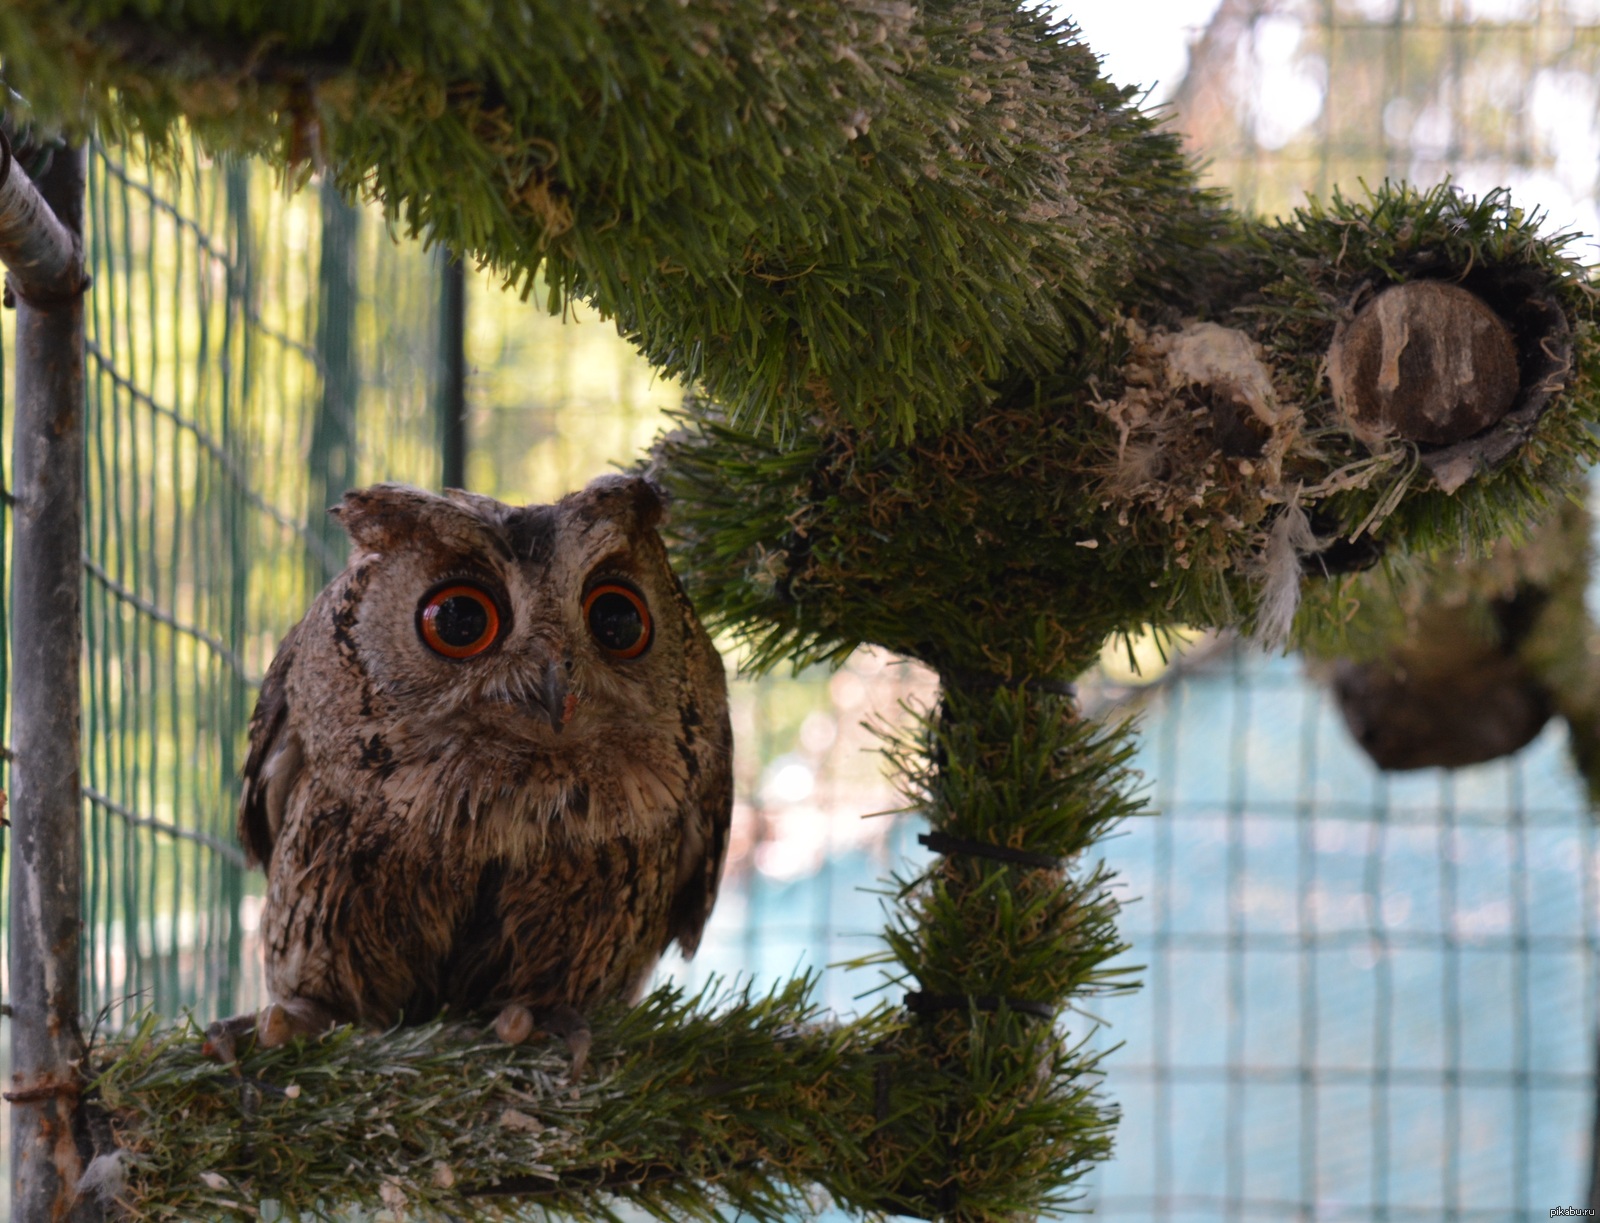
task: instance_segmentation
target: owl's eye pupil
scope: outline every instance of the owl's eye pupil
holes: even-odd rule
[[[624,652],[637,644],[644,632],[643,620],[634,604],[619,593],[604,593],[591,606],[589,621],[597,639],[607,649]]]
[[[589,593],[584,602],[584,614],[590,630],[598,644],[613,657],[626,660],[641,656],[649,646],[652,632],[649,609],[641,595],[629,586],[614,582],[598,586]]]
[[[494,598],[475,585],[457,584],[438,589],[425,599],[418,610],[418,630],[425,644],[436,653],[455,660],[470,658],[488,649],[499,638],[500,618]]]
[[[433,622],[438,637],[447,644],[460,649],[474,645],[488,632],[489,616],[484,606],[478,601],[466,596],[453,596],[439,603]]]

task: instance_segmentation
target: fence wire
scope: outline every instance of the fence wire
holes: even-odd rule
[[[1205,161],[1208,180],[1229,190],[1238,206],[1265,216],[1286,215],[1310,194],[1319,198],[1393,178],[1428,185],[1449,179],[1473,195],[1509,185],[1518,204],[1547,211],[1556,226],[1600,231],[1595,188],[1600,165],[1600,6],[1592,0],[1224,0],[1192,50],[1189,69],[1173,98],[1173,119]]]
[[[419,250],[402,248],[335,197],[285,193],[260,166],[215,164],[191,147],[175,162],[153,165],[143,150],[91,148],[85,248],[95,287],[89,298],[84,710],[86,831],[84,999],[93,1009],[122,1003],[223,1014],[259,1000],[259,974],[249,942],[252,883],[233,833],[233,812],[254,694],[278,641],[322,583],[342,566],[345,547],[323,512],[349,484],[381,477],[433,484],[438,453],[429,395],[434,332],[431,264]]]
[[[163,1013],[227,1014],[262,1002],[259,948],[254,942],[263,878],[247,868],[232,828],[249,713],[278,641],[345,559],[346,540],[325,511],[346,489],[382,479],[439,487],[448,371],[444,257],[314,184],[292,194],[259,165],[211,161],[194,147],[153,163],[143,150],[94,146],[90,160],[87,252],[94,283],[89,321],[88,506],[85,544],[85,1003],[93,1011],[151,1006]],[[548,501],[641,454],[681,399],[681,388],[655,378],[609,324],[581,310],[556,318],[469,270],[466,307],[468,487],[512,501]],[[858,817],[896,805],[858,718],[897,719],[899,695],[931,690],[927,674],[865,655],[844,672],[736,683],[732,704],[742,746],[725,913],[783,909],[750,879],[825,886],[839,850],[871,846],[884,864],[891,819],[863,825]],[[714,936],[764,965],[762,923]],[[830,910],[825,899],[807,904],[813,920],[777,957],[821,934]]]
[[[1108,1082],[1125,1109],[1115,1160],[1097,1176],[1095,1210],[1108,1219],[1375,1219],[1431,1221],[1527,1219],[1586,1202],[1591,1115],[1597,895],[1594,823],[1565,755],[1564,728],[1552,727],[1515,759],[1454,772],[1380,775],[1349,739],[1331,699],[1304,679],[1295,660],[1267,659],[1243,647],[1163,688],[1145,711],[1139,760],[1160,816],[1136,822],[1105,854],[1122,875],[1123,925],[1145,984],[1140,994],[1105,1001]]]

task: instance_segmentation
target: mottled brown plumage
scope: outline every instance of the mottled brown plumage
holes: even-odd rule
[[[336,512],[354,542],[350,562],[285,639],[268,673],[254,717],[239,818],[241,840],[270,876],[262,927],[269,993],[301,1030],[340,1020],[379,1024],[521,1004],[537,1012],[636,996],[669,941],[693,953],[716,896],[731,810],[731,741],[722,662],[672,574],[656,530],[662,502],[643,479],[605,477],[551,506],[514,507],[458,491],[444,497],[388,484],[348,494]],[[635,598],[648,610],[649,636],[634,637]],[[439,650],[481,651],[453,658]]]

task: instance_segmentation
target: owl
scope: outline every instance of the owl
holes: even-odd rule
[[[347,494],[334,512],[352,540],[351,560],[279,646],[253,716],[237,827],[244,847],[269,875],[261,928],[270,1000],[257,1034],[268,1045],[342,1021],[381,1026],[451,1013],[498,1012],[501,1036],[523,1040],[538,1019],[573,1042],[587,1010],[608,999],[634,1000],[670,942],[693,954],[717,894],[732,808],[731,735],[722,661],[673,574],[656,528],[664,502],[643,478],[606,476],[552,505],[513,506],[455,490],[443,496],[387,483]]]

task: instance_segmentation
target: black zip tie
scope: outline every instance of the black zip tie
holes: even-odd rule
[[[1002,689],[1016,690],[1031,689],[1076,700],[1077,692],[1076,686],[1073,682],[1032,676],[1006,677],[995,673],[955,668],[940,671],[941,680],[958,688],[995,690]]]
[[[918,842],[936,853],[990,859],[1013,865],[1042,869],[1060,869],[1064,866],[1062,858],[956,837],[938,830],[917,835]]]
[[[914,1014],[925,1015],[948,1011],[964,1011],[970,1009],[991,1013],[1004,1009],[1048,1020],[1054,1020],[1057,1008],[1048,1002],[1007,998],[995,995],[947,995],[931,994],[920,991],[907,991],[904,1000],[906,1008]]]

